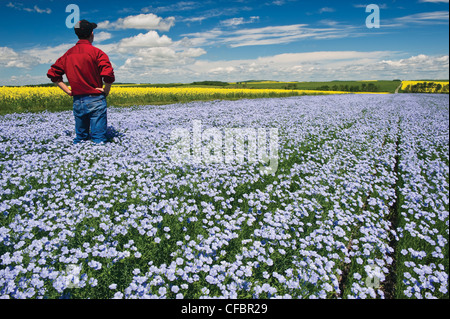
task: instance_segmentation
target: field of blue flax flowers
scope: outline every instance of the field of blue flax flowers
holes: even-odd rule
[[[312,96],[231,101],[196,102],[163,106],[141,106],[109,109],[110,142],[103,145],[87,143],[72,145],[74,126],[72,112],[21,114],[0,116],[0,298],[210,298],[449,298],[449,100],[448,96],[402,94],[398,95],[358,95]],[[171,132],[178,128],[191,129],[194,120],[201,120],[202,128],[275,128],[279,130],[278,166],[275,174],[263,175],[257,162],[175,163],[169,155],[172,145]]]

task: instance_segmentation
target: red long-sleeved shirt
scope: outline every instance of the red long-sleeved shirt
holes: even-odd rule
[[[72,95],[81,95],[100,94],[96,88],[103,88],[103,82],[112,84],[115,80],[114,71],[107,55],[102,51],[94,46],[87,40],[82,39],[78,41],[76,45],[70,49],[52,65],[47,74],[52,82],[56,82],[63,81],[63,76],[65,73],[71,87]]]

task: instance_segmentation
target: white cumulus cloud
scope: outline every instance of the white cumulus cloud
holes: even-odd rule
[[[156,31],[150,31],[145,34],[141,33],[135,36],[127,38],[122,39],[119,44],[119,48],[142,47],[160,47],[169,46],[173,43],[171,39],[165,35],[160,36]]]
[[[96,33],[95,34],[95,42],[102,42],[108,40],[112,38],[112,34],[107,32],[102,32],[104,31]]]
[[[22,51],[24,53],[30,56],[34,57],[38,60],[40,64],[52,64],[68,50],[75,45],[73,44],[62,44],[57,46],[37,47],[33,48]]]
[[[17,52],[11,48],[7,47],[0,47],[0,67],[7,68],[14,68],[12,67],[28,69],[39,64],[39,59],[31,55]]]
[[[151,13],[147,14],[142,14],[120,18],[113,22],[105,21],[98,23],[98,29],[134,29],[151,30],[155,30],[168,31],[175,23],[175,18],[173,17],[163,18]]]

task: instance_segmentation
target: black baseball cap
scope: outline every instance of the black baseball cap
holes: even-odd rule
[[[75,24],[74,29],[77,36],[86,37],[90,36],[94,29],[97,28],[97,24],[95,23],[88,22],[87,20],[81,20]]]

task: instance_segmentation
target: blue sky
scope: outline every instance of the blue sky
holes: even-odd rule
[[[343,1],[264,0],[164,1],[114,1],[0,0],[0,85],[17,85],[49,82],[45,75],[51,64],[78,41],[72,29],[66,28],[67,4],[77,4],[82,18],[97,23],[95,45],[107,53],[112,61],[118,82],[149,83],[189,82],[203,80],[240,81],[253,79],[291,81],[368,80],[383,79],[449,79],[449,0],[392,0],[363,2],[359,0]],[[380,28],[368,28],[366,6],[375,3],[380,9]]]

